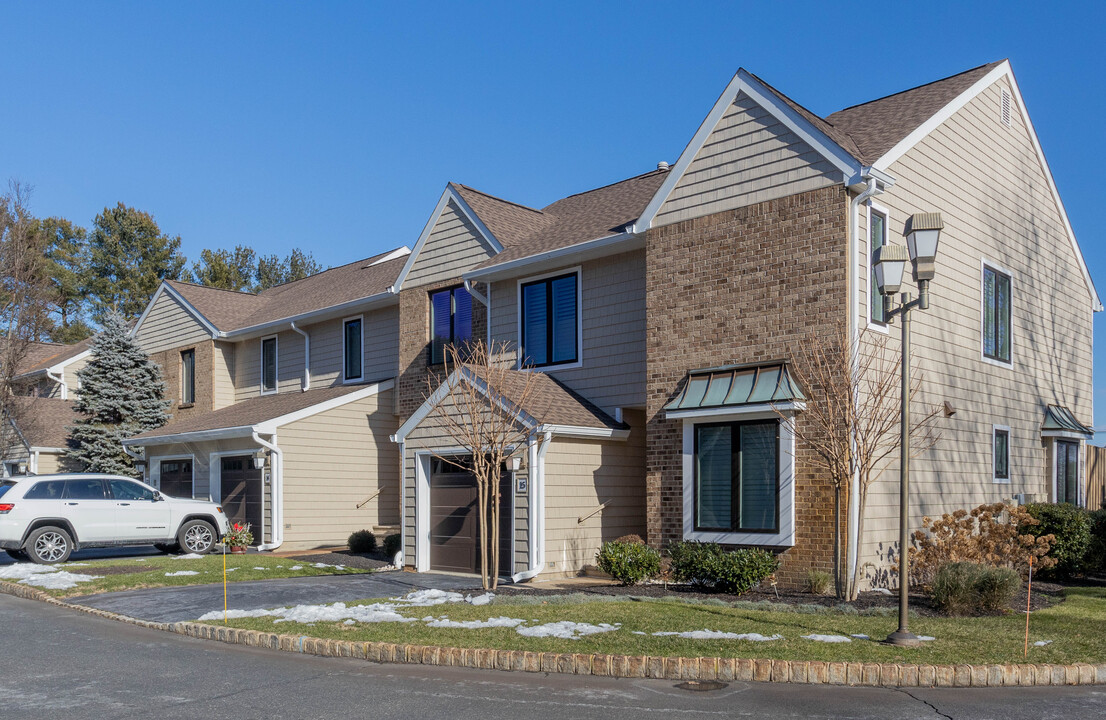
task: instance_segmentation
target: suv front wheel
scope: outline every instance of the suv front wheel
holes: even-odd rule
[[[73,542],[67,531],[59,527],[47,526],[34,530],[29,536],[24,548],[31,561],[40,564],[52,564],[67,561],[73,549]]]
[[[192,520],[185,523],[178,532],[178,541],[182,549],[188,553],[207,554],[217,542],[216,530],[208,522],[201,520]]]

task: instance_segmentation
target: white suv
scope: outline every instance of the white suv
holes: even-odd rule
[[[228,530],[228,520],[221,507],[212,502],[172,498],[145,484],[128,477],[97,474],[62,474],[0,479],[0,547],[17,560],[27,558],[37,563],[64,562],[74,550],[87,547],[155,545],[164,551],[180,548],[193,553],[207,553]]]

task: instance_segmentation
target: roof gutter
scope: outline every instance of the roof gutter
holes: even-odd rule
[[[269,450],[272,456],[271,463],[272,523],[272,542],[259,544],[259,550],[271,551],[281,546],[283,542],[283,454],[277,443],[276,433],[271,434],[271,441],[264,441],[256,431],[250,436],[259,445]]]
[[[304,374],[301,386],[301,390],[305,392],[310,388],[311,375],[310,371],[311,359],[311,348],[310,335],[305,331],[296,326],[296,321],[290,323],[291,330],[303,336],[305,343],[305,351]]]

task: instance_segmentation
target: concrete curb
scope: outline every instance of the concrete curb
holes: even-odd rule
[[[1106,685],[1106,663],[1063,665],[1044,664],[934,665],[801,661],[707,657],[694,658],[515,651],[429,646],[376,642],[354,642],[238,629],[193,622],[164,623],[152,622],[65,602],[29,586],[0,581],[0,593],[34,600],[141,627],[203,639],[286,652],[359,659],[372,662],[414,664],[524,672],[541,672],[625,678],[793,683],[881,687],[986,687]]]

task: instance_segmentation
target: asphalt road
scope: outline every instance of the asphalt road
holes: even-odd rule
[[[3,662],[0,672],[0,717],[80,720],[122,718],[234,718],[268,720],[331,718],[490,720],[497,718],[593,718],[640,720],[678,716],[682,718],[878,718],[882,720],[945,718],[1020,720],[1102,717],[1106,712],[1106,688],[910,690],[735,683],[719,691],[706,693],[677,690],[671,682],[479,671],[417,666],[379,665],[358,661],[288,654],[199,640],[141,628],[0,594]]]

